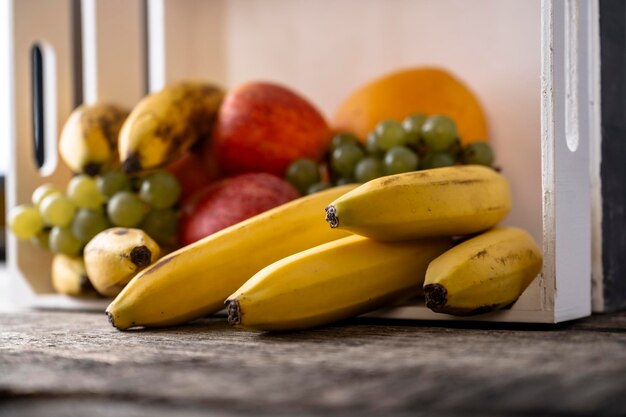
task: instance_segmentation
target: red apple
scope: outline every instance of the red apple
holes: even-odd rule
[[[295,92],[282,86],[265,82],[252,82],[240,86],[228,93],[223,102],[217,120],[213,137],[216,156],[223,171],[227,174],[247,172],[268,172],[282,177],[290,163],[298,159],[305,158],[320,160],[328,145],[331,138],[331,132],[325,119],[311,103]]]
[[[181,211],[180,244],[187,245],[213,233],[265,211],[299,197],[299,193],[291,184],[276,176],[266,173],[246,173],[224,179],[200,190],[189,200],[184,204]]]
[[[195,153],[187,152],[183,156],[167,166],[165,169],[177,177],[181,187],[181,201],[185,201],[193,195],[200,189],[215,181],[217,174],[213,168],[209,165],[204,157]]]

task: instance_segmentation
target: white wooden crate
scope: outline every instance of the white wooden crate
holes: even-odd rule
[[[512,188],[514,209],[504,223],[528,229],[543,246],[545,268],[512,309],[478,316],[471,319],[520,322],[559,322],[591,314],[591,227],[590,152],[592,140],[598,140],[597,0],[505,0],[392,0],[177,0],[82,0],[82,79],[74,79],[74,49],[71,0],[11,0],[13,57],[11,69],[13,114],[10,128],[12,158],[7,187],[9,206],[29,201],[33,189],[42,182],[65,184],[71,173],[54,159],[56,150],[52,139],[47,151],[51,161],[47,172],[38,172],[33,161],[30,77],[32,44],[41,43],[50,54],[44,68],[50,71],[47,114],[49,138],[55,138],[74,105],[75,89],[82,90],[84,101],[106,100],[132,106],[147,89],[153,92],[169,82],[185,78],[203,78],[231,87],[248,80],[271,80],[285,84],[306,95],[328,116],[355,87],[390,70],[419,65],[436,65],[448,69],[472,88],[483,104],[490,126],[491,142]],[[101,307],[106,303],[81,302],[52,294],[49,278],[50,255],[10,236],[8,250],[12,284],[17,302],[48,307]],[[376,313],[385,316],[419,319],[452,319],[419,306],[409,306]]]

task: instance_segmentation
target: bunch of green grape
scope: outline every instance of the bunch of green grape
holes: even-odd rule
[[[494,152],[487,142],[476,142],[463,146],[458,136],[455,121],[444,115],[428,116],[418,113],[409,116],[402,121],[390,120],[381,121],[363,142],[350,133],[339,133],[332,138],[328,152],[322,164],[309,159],[301,159],[293,162],[288,168],[284,177],[303,194],[309,194],[336,185],[351,183],[363,183],[379,177],[406,172],[463,164],[478,164],[492,167],[494,160]]]
[[[120,171],[110,171],[100,176],[77,175],[70,180],[65,191],[52,184],[44,184],[35,189],[32,195],[32,204],[25,204],[14,207],[9,213],[8,220],[9,228],[16,237],[23,240],[30,240],[37,245],[53,252],[73,256],[80,255],[85,245],[99,232],[114,226],[140,228],[161,245],[175,246],[177,242],[178,228],[178,212],[177,207],[181,193],[181,188],[176,177],[165,171],[156,171],[140,177],[130,177]]]

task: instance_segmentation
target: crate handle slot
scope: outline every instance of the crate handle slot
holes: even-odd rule
[[[58,161],[56,148],[57,138],[57,118],[56,61],[54,51],[50,45],[44,42],[36,42],[31,49],[32,115],[33,143],[33,152],[37,168],[42,176],[50,176],[54,171]]]

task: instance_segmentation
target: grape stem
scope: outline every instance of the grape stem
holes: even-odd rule
[[[326,214],[325,219],[329,224],[331,228],[337,228],[339,224],[338,218],[336,212],[336,208],[332,205],[327,206],[325,209]]]

